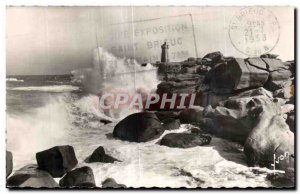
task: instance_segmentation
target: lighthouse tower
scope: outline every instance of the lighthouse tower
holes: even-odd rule
[[[165,41],[164,43],[161,47],[162,49],[161,58],[161,62],[169,62],[169,57],[168,52],[169,46]]]

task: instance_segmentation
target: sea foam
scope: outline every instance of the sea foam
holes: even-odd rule
[[[75,91],[81,89],[77,86],[67,85],[51,85],[47,86],[38,86],[20,87],[15,87],[7,88],[8,90],[19,91],[32,91],[49,92],[68,92]]]

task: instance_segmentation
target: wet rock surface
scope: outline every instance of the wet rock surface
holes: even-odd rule
[[[117,161],[119,161],[120,163],[120,161],[111,156],[106,154],[104,148],[101,146],[99,146],[85,161],[85,162],[90,163],[96,162],[109,163],[113,163]]]
[[[154,113],[148,112],[142,112],[140,113],[136,113],[128,116],[117,124],[114,129],[113,134],[113,136],[121,139],[133,142],[144,142],[152,140],[159,137],[164,131],[165,130],[161,122]]]
[[[244,146],[244,152],[247,158],[247,161],[250,166],[258,165],[264,167],[272,168],[271,164],[274,164],[274,155],[276,158],[282,156],[285,158],[276,165],[276,169],[282,170],[286,170],[294,167],[294,134],[290,130],[283,117],[279,115],[273,115],[268,112],[263,112],[260,116],[256,125],[247,138],[246,142]]]
[[[78,162],[73,147],[68,145],[64,145],[66,146],[56,146],[47,150],[46,150],[36,153],[36,157],[39,168],[48,172],[54,177],[60,177],[64,175],[65,173],[70,171],[76,166]]]
[[[126,188],[126,185],[120,184],[115,181],[115,180],[111,178],[108,178],[102,182],[102,188]]]
[[[96,187],[95,182],[94,175],[92,170],[90,167],[84,166],[85,167],[78,168],[73,170],[69,172],[59,181],[59,185],[62,187],[66,187],[69,188],[74,187],[87,188],[92,187]]]
[[[206,145],[210,143],[211,139],[211,137],[207,135],[198,134],[192,133],[170,133],[166,135],[161,139],[160,145],[162,145],[175,148],[189,148],[193,147]]]
[[[47,172],[43,170],[40,170],[37,165],[31,164],[33,165],[29,165],[25,166],[18,170],[11,176],[7,179],[7,186],[10,187],[20,187],[39,188],[55,188],[60,186],[55,182],[55,181],[51,175]]]

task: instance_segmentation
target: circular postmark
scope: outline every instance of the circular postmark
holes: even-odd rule
[[[230,23],[229,30],[229,34],[230,40],[234,47],[240,52],[246,55],[251,56],[259,56],[268,53],[273,50],[278,42],[280,34],[280,27],[277,19],[275,15],[269,10],[263,7],[247,7],[242,9],[234,15]]]

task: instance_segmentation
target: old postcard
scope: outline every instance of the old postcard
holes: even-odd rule
[[[153,188],[273,188],[295,188],[295,142],[294,138],[295,122],[295,55],[295,8],[290,6],[203,7],[197,6],[144,6],[110,7],[92,6],[6,6],[6,184],[9,189],[22,188],[93,189],[116,188],[120,189]]]

